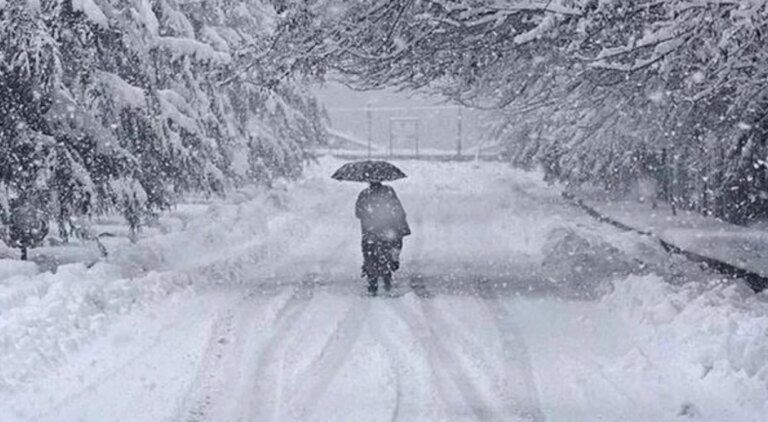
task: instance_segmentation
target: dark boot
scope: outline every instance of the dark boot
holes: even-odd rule
[[[369,296],[375,296],[377,295],[378,285],[378,277],[369,277],[368,292]]]

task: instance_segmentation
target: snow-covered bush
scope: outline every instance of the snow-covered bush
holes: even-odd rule
[[[48,233],[48,224],[46,216],[40,208],[28,202],[19,202],[12,207],[8,224],[9,230],[8,242],[10,246],[21,249],[21,260],[27,260],[27,249],[39,246]]]

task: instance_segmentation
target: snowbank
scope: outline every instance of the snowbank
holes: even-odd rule
[[[79,348],[92,334],[100,329],[112,316],[128,312],[136,305],[152,301],[178,288],[184,280],[178,277],[168,277],[161,274],[152,274],[139,280],[124,279],[119,277],[120,269],[112,265],[99,263],[90,269],[82,264],[72,264],[61,267],[56,274],[46,273],[24,280],[15,280],[21,285],[16,294],[0,299],[1,312],[0,319],[0,390],[12,389],[26,380],[29,376],[40,372],[66,354]]]
[[[38,273],[37,267],[33,262],[8,259],[0,259],[0,285],[7,279],[15,276],[28,277]]]
[[[506,303],[530,355],[542,409],[548,420],[576,422],[609,421],[677,421],[681,420],[763,422],[768,411],[768,298],[764,295],[755,295],[744,286],[720,282],[704,283],[692,282],[682,286],[671,286],[659,274],[629,276],[613,281],[613,291],[594,301],[577,301],[519,298]]]
[[[17,389],[87,343],[118,316],[147,305],[176,292],[226,283],[243,283],[252,280],[249,276],[263,259],[271,256],[295,238],[275,239],[268,236],[291,222],[291,214],[285,210],[285,190],[269,191],[254,188],[237,192],[215,204],[186,204],[169,214],[178,230],[146,236],[137,244],[119,240],[110,246],[110,257],[105,261],[90,263],[74,263],[58,266],[55,272],[37,272],[41,269],[35,263],[0,260],[0,392]],[[299,238],[302,234],[300,227],[292,232]],[[278,210],[285,213],[278,218]],[[223,226],[233,230],[222,231]]]
[[[643,356],[650,361],[685,366],[690,372],[691,376],[705,380],[709,378],[729,378],[745,383],[758,383],[763,387],[752,391],[761,392],[753,397],[743,397],[748,401],[765,404],[765,395],[768,390],[768,298],[765,294],[755,295],[744,286],[724,282],[704,287],[693,282],[677,288],[666,283],[658,276],[651,275],[643,277],[631,276],[615,285],[615,291],[603,298],[603,304],[643,330],[638,333],[639,343],[644,344],[633,356]]]

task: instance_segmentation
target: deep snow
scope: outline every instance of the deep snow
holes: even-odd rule
[[[641,203],[635,200],[613,201],[603,201],[595,200],[588,203],[606,216],[629,225],[636,229],[651,233],[688,251],[719,260],[764,276],[768,276],[768,262],[765,258],[768,254],[768,231],[758,223],[750,227],[746,227],[728,223],[710,216],[704,216],[693,211],[679,210],[674,216],[669,205],[661,201],[655,210],[649,202]]]
[[[56,274],[40,273],[32,266],[4,260],[0,268],[0,420],[83,421],[429,420],[674,421],[687,419],[717,421],[761,421],[768,412],[768,308],[765,295],[753,295],[743,285],[721,281],[678,257],[666,255],[654,241],[599,224],[570,206],[534,174],[519,172],[501,164],[398,162],[410,177],[394,185],[406,209],[414,234],[405,241],[397,298],[366,298],[360,273],[359,228],[353,214],[354,200],[362,185],[337,183],[328,177],[340,161],[323,158],[302,180],[272,192],[246,191],[197,211],[174,229],[117,249],[105,263],[61,265]]]

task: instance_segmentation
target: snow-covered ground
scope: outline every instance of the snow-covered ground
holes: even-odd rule
[[[653,240],[602,225],[566,203],[536,175],[515,171],[502,164],[398,162],[410,178],[393,183],[408,213],[414,235],[406,239],[401,272],[396,275],[398,297],[366,298],[360,273],[359,228],[352,209],[360,185],[333,182],[328,176],[341,162],[325,158],[300,181],[273,192],[244,192],[191,213],[177,228],[116,249],[105,262],[61,265],[55,274],[41,273],[33,266],[5,260],[0,267],[0,421],[200,421],[329,420],[672,421],[764,421],[768,410],[768,300],[741,285],[723,281],[680,258],[667,255]]]
[[[768,276],[768,262],[765,258],[768,254],[768,232],[761,223],[750,227],[737,226],[712,217],[704,216],[693,211],[679,210],[675,216],[667,203],[659,203],[657,208],[653,209],[650,203],[642,203],[630,200],[622,201],[607,201],[593,200],[587,202],[602,214],[640,230],[653,234],[686,250],[722,261],[764,276]]]

